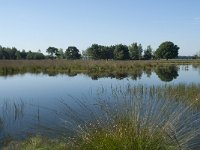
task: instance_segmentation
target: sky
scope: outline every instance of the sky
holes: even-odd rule
[[[161,43],[165,41],[171,41],[180,47],[179,55],[193,55],[200,51],[200,0],[0,0],[0,45],[7,47],[15,47],[21,49],[36,51],[40,50],[44,53],[48,47],[52,46],[65,49],[69,46],[75,46],[80,50],[84,50],[95,43],[105,45],[124,44],[129,45],[134,42],[142,43],[144,49],[150,44],[155,51]]]

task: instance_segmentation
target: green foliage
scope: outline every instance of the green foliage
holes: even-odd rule
[[[89,58],[97,60],[102,59],[107,59],[105,60],[112,59],[121,60],[125,60],[129,59],[129,55],[127,46],[121,44],[113,46],[104,46],[96,44],[94,44],[86,50],[86,54],[87,56],[85,57],[89,57]]]
[[[5,59],[14,60],[27,59],[31,60],[29,59],[45,59],[44,53],[43,55],[41,52],[33,52],[29,51],[28,53],[23,50],[21,52],[15,48],[14,47],[12,48],[8,48],[0,46],[0,59]]]
[[[194,55],[193,54],[193,59],[200,59],[200,50],[199,52]]]
[[[161,58],[169,60],[168,59],[176,58],[178,57],[178,53],[179,47],[172,42],[168,41],[167,42],[163,42],[156,51],[155,54],[157,59],[158,58],[160,59]]]
[[[104,58],[107,59],[114,59],[114,50],[116,46],[111,45],[113,46],[108,46],[103,49],[105,49],[105,53]]]
[[[138,60],[139,58],[139,60],[143,58],[142,57],[143,49],[141,44],[139,44],[138,46],[139,56]]]
[[[38,52],[33,52],[29,51],[27,55],[26,59],[31,60],[38,60],[45,59],[45,57],[42,53]]]
[[[153,56],[152,51],[152,50],[151,46],[147,46],[147,48],[148,49],[144,50],[144,57],[143,55],[144,60],[151,60]]]
[[[86,57],[89,57],[91,59],[96,59],[94,60],[103,59],[113,59],[113,52],[115,47],[113,46],[109,47],[96,44],[93,44],[92,46],[87,49],[85,53],[86,53]]]
[[[95,60],[100,59],[101,59],[101,46],[97,44],[94,44],[86,50],[87,56],[92,59],[97,59]]]
[[[58,48],[53,47],[49,47],[46,51],[50,56],[50,58],[54,58],[58,53]]]
[[[16,51],[15,55],[17,60],[20,60],[21,59],[21,55],[19,51]]]
[[[30,60],[31,59],[33,59],[33,53],[30,51],[29,51],[26,58]]]
[[[160,46],[155,53],[155,57],[152,53],[152,50],[150,46],[148,46],[143,55],[143,49],[141,44],[135,43],[131,44],[127,49],[127,46],[125,45],[120,44],[116,45],[106,46],[95,44],[94,44],[88,48],[84,51],[83,50],[82,57],[84,59],[91,59],[98,60],[102,59],[107,60],[111,59],[120,60],[129,60],[127,59],[136,60],[140,60],[142,59],[149,60],[153,58],[159,58],[157,59],[163,58],[168,59],[172,58],[176,58],[178,55],[178,50],[179,48],[171,42],[165,42],[160,45]],[[81,54],[80,54],[78,49],[74,46],[71,46],[66,49],[65,54],[62,49],[60,49],[53,47],[48,47],[46,51],[49,55],[50,56],[43,57],[40,53],[40,57],[36,54],[35,54],[35,58],[31,53],[35,52],[27,53],[24,50],[21,52],[15,48],[7,48],[0,46],[0,59],[27,59],[25,58],[32,59],[51,58],[51,59],[55,58],[64,59],[65,57],[70,60],[79,59],[81,58]]]
[[[60,59],[64,59],[65,57],[65,53],[64,55],[63,49],[59,49],[58,54],[58,58]]]
[[[114,49],[114,59],[119,60],[128,60],[129,58],[129,51],[127,46],[126,45],[118,44],[120,45],[116,45]]]
[[[20,52],[21,57],[22,59],[26,59],[27,55],[28,54],[24,51],[26,50],[22,50],[22,52]]]
[[[142,57],[142,51],[143,53],[142,45],[140,44],[138,45],[137,43],[133,43],[133,45],[132,43],[130,47],[129,45],[129,49],[130,57],[132,60],[140,60]]]
[[[80,59],[81,57],[81,56],[78,49],[76,48],[77,47],[71,46],[67,48],[65,52],[65,57],[70,60]]]
[[[0,46],[0,59],[16,59],[16,55],[14,54],[18,51],[17,50],[15,47],[11,48],[7,47],[8,48]]]
[[[43,53],[37,52],[36,52],[34,56],[34,59],[41,59],[39,60],[44,59],[45,59],[45,57]]]

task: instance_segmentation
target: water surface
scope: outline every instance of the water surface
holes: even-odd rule
[[[74,101],[74,98],[80,98],[80,101],[84,97],[87,102],[93,102],[98,92],[102,87],[108,90],[112,87],[123,87],[129,85],[143,85],[147,86],[156,85],[187,83],[186,84],[192,83],[196,84],[200,83],[200,70],[198,66],[188,65],[190,66],[175,66],[168,68],[162,69],[158,69],[154,71],[146,72],[141,72],[129,75],[130,74],[122,74],[118,76],[94,77],[84,74],[79,74],[75,76],[70,76],[66,74],[58,74],[53,76],[46,74],[32,74],[28,73],[24,74],[19,74],[11,76],[0,76],[0,108],[1,106],[0,114],[1,118],[0,123],[0,135],[1,139],[11,136],[17,138],[22,138],[26,136],[37,132],[41,132],[41,130],[37,131],[36,126],[40,126],[42,123],[47,124],[55,126],[59,125],[62,121],[56,114],[56,110],[60,110],[63,99],[71,107],[79,112],[79,108]]]

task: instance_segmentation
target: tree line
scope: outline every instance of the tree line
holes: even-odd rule
[[[39,51],[37,52],[33,52],[29,51],[27,52],[24,50],[21,51],[14,47],[10,48],[8,47],[4,47],[0,46],[0,59],[16,60],[25,59],[45,59],[45,55]]]
[[[40,50],[37,52],[33,52],[29,51],[27,52],[24,50],[21,51],[14,47],[10,48],[8,47],[4,47],[0,46],[0,59],[11,59],[15,60],[26,59],[30,60],[33,59],[65,59],[71,60],[80,59],[91,59],[98,60],[102,59],[109,60],[109,59],[116,60],[141,60],[162,59],[169,59],[176,58],[178,57],[178,53],[179,47],[172,42],[168,41],[161,43],[161,44],[156,51],[153,51],[153,50],[150,45],[148,46],[144,49],[141,44],[135,43],[133,43],[129,46],[121,44],[106,46],[95,44],[92,45],[85,50],[81,54],[78,48],[74,46],[70,46],[64,51],[63,49],[59,49],[55,47],[48,47],[46,51],[49,55],[44,55]]]

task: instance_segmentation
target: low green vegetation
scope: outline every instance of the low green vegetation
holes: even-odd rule
[[[22,142],[12,143],[8,147],[23,150],[31,150],[33,149],[38,150],[42,149],[46,150],[50,149],[55,150],[65,149],[68,150],[72,149],[83,150],[161,150],[180,150],[195,149],[198,144],[195,139],[199,133],[200,129],[199,125],[200,121],[199,115],[200,93],[199,95],[200,85],[192,84],[180,84],[178,85],[174,85],[152,86],[148,87],[144,86],[132,86],[128,85],[125,87],[111,87],[111,94],[110,90],[102,88],[98,90],[98,95],[94,104],[84,103],[80,100],[75,101],[77,102],[82,110],[78,112],[69,107],[65,101],[62,102],[63,109],[59,110],[65,111],[66,117],[61,119],[66,120],[64,124],[63,134],[68,128],[74,132],[73,136],[62,135],[57,139],[50,139],[39,136],[33,137]],[[56,128],[51,131],[56,133],[60,129]],[[88,116],[82,119],[81,114],[87,115]]]
[[[31,138],[30,138],[26,140],[23,142],[13,142],[8,145],[10,146],[5,147],[4,150],[68,150],[68,148],[67,144],[58,140],[55,140],[49,139],[45,137],[40,136],[36,136]]]

